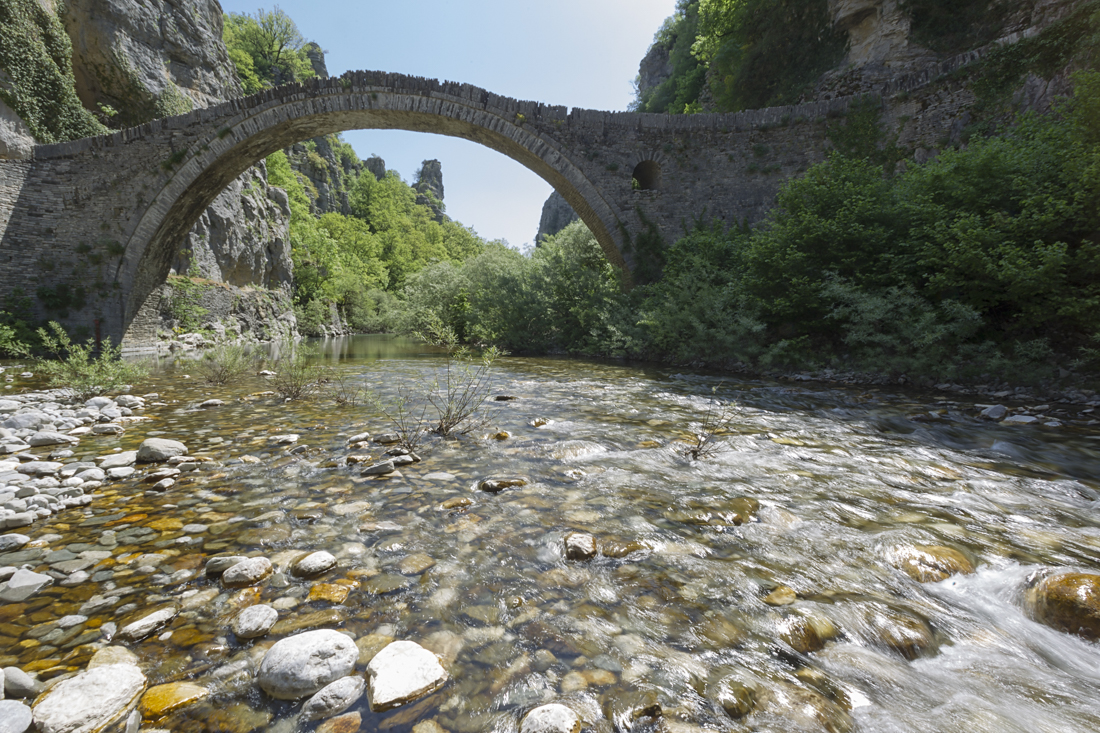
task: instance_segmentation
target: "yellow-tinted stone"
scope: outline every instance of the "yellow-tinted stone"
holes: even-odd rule
[[[797,595],[795,591],[787,586],[780,586],[763,598],[764,603],[774,606],[780,606],[793,604],[797,599]]]
[[[195,644],[209,639],[211,635],[208,633],[204,633],[194,627],[174,630],[170,638],[171,643],[182,648],[188,648]]]
[[[639,448],[648,449],[660,448],[660,443],[656,441],[650,440],[639,442],[638,446]]]
[[[586,670],[581,673],[589,685],[601,687],[614,684],[617,680],[616,675],[609,671],[601,669],[595,669],[591,670]]]
[[[342,604],[350,592],[350,588],[346,586],[332,583],[322,583],[313,585],[310,589],[309,601],[325,601],[337,604]]]
[[[393,637],[386,635],[374,634],[372,633],[357,639],[355,643],[359,650],[358,664],[365,667],[373,658],[380,651],[394,641]]]
[[[500,431],[492,435],[493,440],[502,441],[509,439],[510,435],[505,431]]]
[[[155,722],[173,712],[187,705],[202,699],[209,695],[209,691],[205,687],[189,682],[178,682],[156,686],[148,689],[142,698],[139,707],[142,714],[146,721]]]
[[[920,545],[901,549],[897,554],[895,564],[904,572],[918,582],[939,582],[955,574],[969,574],[974,572],[974,567],[968,558],[956,549],[944,546]]]
[[[323,722],[316,729],[316,733],[355,733],[361,728],[361,714],[358,712],[352,712],[332,718]]]
[[[149,523],[148,526],[153,529],[160,531],[175,531],[180,530],[184,526],[182,520],[171,518],[165,518],[163,519],[159,519]]]
[[[262,711],[256,711],[246,704],[242,702],[215,711],[206,719],[206,730],[210,733],[249,733],[264,728],[271,722],[272,714]]]
[[[435,560],[425,553],[416,553],[403,559],[398,566],[399,572],[405,575],[414,575],[419,574],[432,567],[436,564]]]
[[[109,522],[104,526],[109,526],[126,523],[128,524],[148,518],[148,514],[132,514]]]
[[[325,610],[298,616],[280,619],[272,628],[270,634],[274,636],[286,635],[301,630],[325,626],[340,624],[347,618],[347,609],[339,608],[331,608]]]

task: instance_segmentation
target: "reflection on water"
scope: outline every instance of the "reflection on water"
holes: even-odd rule
[[[968,404],[946,405],[940,422],[908,420],[929,405],[873,390],[781,385],[654,368],[560,359],[504,358],[493,393],[517,398],[485,405],[490,422],[480,434],[424,445],[422,459],[387,478],[364,477],[345,460],[353,452],[380,458],[385,447],[348,448],[348,435],[391,430],[378,414],[320,399],[286,405],[267,395],[264,380],[218,389],[180,378],[186,367],[165,366],[148,387],[166,403],[147,426],[80,444],[88,456],[133,447],[153,433],[183,440],[205,462],[164,494],[147,494],[139,480],[113,485],[89,507],[34,525],[34,533],[60,535],[50,548],[115,543],[84,586],[46,590],[47,601],[0,625],[0,660],[54,674],[81,668],[102,639],[89,632],[166,602],[183,608],[167,635],[132,644],[154,684],[189,678],[215,694],[158,725],[175,730],[209,730],[214,710],[240,704],[259,728],[291,732],[295,704],[272,702],[257,691],[249,671],[271,640],[304,628],[339,628],[355,635],[365,654],[390,638],[413,638],[442,656],[452,679],[442,690],[409,708],[374,716],[360,700],[364,730],[406,730],[427,719],[451,731],[513,730],[522,714],[542,701],[565,700],[595,729],[608,730],[615,710],[640,694],[654,694],[673,730],[1079,731],[1100,729],[1098,645],[1034,624],[1021,611],[1024,578],[1043,565],[1098,570],[1098,435],[1078,429],[1013,428],[979,421]],[[326,363],[387,399],[408,380],[429,380],[442,362],[431,348],[388,336],[315,341]],[[200,573],[206,558],[219,553],[263,554],[283,569],[258,590],[226,591]],[[913,546],[952,547],[977,571],[921,584],[900,570],[898,559]],[[719,403],[736,405],[733,423],[716,458],[694,463],[682,457],[683,441]],[[239,607],[271,602],[281,615],[272,637],[252,643],[234,638],[228,627]],[[300,580],[284,570],[302,551],[332,551],[341,564],[321,579]],[[28,645],[38,627],[83,608],[89,619],[72,638]],[[588,562],[567,561],[562,541],[571,532],[591,533],[601,552]],[[491,495],[477,490],[477,481],[493,475],[525,476],[529,484]],[[737,690],[748,690],[749,714],[735,720]],[[275,444],[272,435],[299,434],[295,445]],[[210,396],[226,401],[220,408],[198,408]],[[88,603],[95,596],[116,600],[100,609]]]

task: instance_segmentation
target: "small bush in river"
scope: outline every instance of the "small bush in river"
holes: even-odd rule
[[[39,360],[37,371],[47,376],[50,386],[65,389],[82,400],[95,395],[116,391],[126,385],[145,377],[149,371],[144,364],[121,361],[121,348],[107,343],[102,344],[99,355],[95,356],[96,347],[94,339],[90,339],[84,344],[74,343],[61,325],[51,320],[47,328],[38,328],[38,335],[45,351],[53,355],[52,359]]]
[[[223,385],[239,379],[247,373],[254,370],[257,362],[256,356],[240,344],[222,344],[204,353],[202,358],[197,365],[197,370],[205,381],[214,385]]]
[[[307,398],[317,392],[323,380],[324,374],[323,368],[313,362],[318,350],[286,339],[275,347],[276,356],[271,360],[270,367],[276,373],[271,379],[272,388],[286,400],[295,400]]]

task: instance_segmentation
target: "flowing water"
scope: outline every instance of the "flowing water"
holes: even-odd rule
[[[544,701],[564,700],[600,731],[639,692],[656,694],[670,730],[763,730],[1024,732],[1100,730],[1100,646],[1030,621],[1021,602],[1028,575],[1047,566],[1097,571],[1100,554],[1100,433],[1094,428],[996,425],[978,420],[973,406],[870,390],[770,383],[667,369],[559,359],[504,358],[496,366],[492,394],[516,398],[486,403],[487,426],[461,440],[426,440],[417,462],[386,478],[362,477],[347,455],[381,456],[386,446],[347,447],[350,434],[393,430],[374,410],[319,399],[285,404],[259,393],[269,388],[261,378],[220,389],[186,378],[188,362],[163,367],[138,392],[157,392],[162,403],[122,436],[85,439],[72,460],[134,447],[150,434],[182,440],[205,462],[163,494],[148,494],[139,477],[103,488],[87,508],[67,511],[30,528],[54,550],[109,549],[82,586],[48,588],[14,614],[0,606],[0,666],[14,664],[49,677],[82,669],[112,626],[171,602],[183,609],[165,633],[130,646],[153,684],[191,679],[214,693],[155,726],[175,730],[292,731],[297,704],[274,702],[258,691],[250,669],[274,639],[304,628],[337,628],[355,635],[366,658],[390,637],[417,641],[442,656],[451,679],[440,691],[406,708],[375,716],[361,699],[362,730],[405,730],[428,719],[451,731],[513,730],[523,713]],[[324,343],[325,361],[347,379],[391,399],[399,387],[438,373],[442,358],[411,342],[376,336]],[[213,554],[263,554],[282,568],[304,551],[324,549],[341,563],[321,579],[304,581],[280,571],[257,590],[227,591],[200,571]],[[961,552],[977,571],[921,584],[899,570],[898,558],[911,546],[949,546]],[[270,637],[246,643],[229,631],[237,610],[256,601],[274,604],[281,619]],[[683,455],[685,440],[710,414],[731,417],[713,455],[694,462]],[[602,551],[589,561],[568,561],[562,540],[572,531],[593,534]],[[749,715],[734,720],[720,703],[739,684],[757,701]],[[480,479],[523,475],[529,483],[493,494],[477,490]],[[88,622],[63,630],[53,622],[83,609]],[[908,416],[938,408],[936,422],[915,422]],[[277,444],[273,435],[299,434],[294,445]],[[198,408],[210,396],[226,400],[220,408]]]

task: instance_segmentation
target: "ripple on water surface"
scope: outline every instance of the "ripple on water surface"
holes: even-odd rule
[[[1030,621],[1022,604],[1029,574],[1046,566],[1096,571],[1100,539],[1097,523],[1097,437],[1078,428],[1054,430],[984,424],[969,405],[952,404],[942,422],[914,422],[906,416],[927,407],[907,396],[863,390],[726,381],[707,375],[569,360],[507,358],[498,362],[494,392],[517,398],[485,404],[486,427],[460,440],[427,440],[417,461],[386,477],[364,477],[348,455],[381,460],[387,445],[347,446],[351,434],[393,430],[376,411],[319,399],[282,404],[261,379],[219,389],[183,377],[187,364],[165,366],[149,385],[163,404],[121,436],[86,437],[70,461],[134,447],[151,434],[185,441],[197,459],[164,493],[148,493],[147,470],[100,490],[91,506],[35,524],[31,536],[47,540],[0,561],[47,570],[50,563],[96,551],[87,583],[50,587],[25,603],[0,606],[0,666],[16,665],[50,679],[80,669],[110,640],[134,653],[152,685],[189,680],[210,693],[151,725],[175,730],[292,731],[300,704],[275,701],[257,691],[254,672],[273,641],[307,629],[339,629],[356,637],[361,669],[391,639],[413,639],[440,656],[451,677],[445,687],[413,705],[377,715],[360,699],[361,730],[405,730],[429,720],[449,731],[513,730],[524,712],[549,701],[566,702],[594,729],[603,729],[640,695],[659,702],[669,728],[682,730],[1069,731],[1100,729],[1098,645]],[[327,362],[390,401],[402,385],[438,374],[441,359],[408,342],[375,338],[328,344]],[[257,586],[228,590],[202,570],[216,554],[268,557],[274,573]],[[682,452],[703,421],[732,405],[715,454],[692,462]],[[266,638],[238,639],[231,630],[241,608],[271,604],[279,618]],[[111,634],[163,607],[179,611],[166,625],[141,641],[120,641]],[[307,579],[292,571],[298,558],[321,549],[335,555],[337,566]],[[591,534],[599,551],[590,561],[569,561],[563,543],[569,533]],[[477,489],[487,477],[523,477],[527,482],[492,494]],[[918,583],[913,573],[941,573],[944,581]],[[208,397],[224,400],[221,406],[199,408]]]

